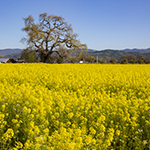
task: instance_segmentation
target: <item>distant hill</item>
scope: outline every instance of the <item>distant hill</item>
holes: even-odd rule
[[[137,52],[146,53],[150,53],[150,48],[146,49],[138,49],[134,48],[136,49],[126,49],[122,51],[127,52]]]
[[[91,50],[89,51],[88,52],[89,55],[96,57],[98,56],[100,58],[108,57],[113,58],[120,59],[122,56],[127,55],[135,55],[137,58],[139,55],[143,55],[149,58],[150,58],[150,48],[148,49],[133,49],[117,50],[109,50],[111,49],[98,51],[93,50],[93,53]]]
[[[137,58],[139,55],[143,55],[150,58],[150,48],[146,49],[132,49],[116,50],[108,49],[104,50],[100,50],[88,49],[88,53],[86,53],[92,56],[102,58],[107,57],[119,59],[123,56],[126,55],[135,55]],[[0,55],[4,57],[15,58],[13,57],[18,57],[20,56],[22,51],[23,51],[23,49],[19,49],[15,48],[17,49],[0,49]]]
[[[88,49],[89,54],[91,52],[95,52],[99,50]]]
[[[19,57],[20,56],[22,51],[24,50],[22,49],[0,49],[0,55],[4,57],[17,57],[18,56]]]

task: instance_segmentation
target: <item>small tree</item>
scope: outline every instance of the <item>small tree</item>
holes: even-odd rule
[[[98,63],[104,64],[106,60],[104,59],[106,58],[101,59],[103,58],[99,59],[98,58]]]
[[[121,59],[125,59],[123,60],[127,59],[128,63],[130,63],[134,64],[137,60],[135,55],[124,55],[124,57],[123,55]]]
[[[67,49],[70,50],[74,50],[78,51],[83,49],[87,50],[87,46],[85,44],[81,44],[79,40],[75,39],[77,38],[77,34],[74,34],[71,25],[68,25],[64,20],[64,18],[58,16],[50,15],[46,14],[48,13],[44,13],[39,15],[39,23],[35,24],[34,21],[33,17],[31,15],[26,18],[24,18],[25,23],[25,27],[22,30],[26,32],[27,34],[27,38],[24,38],[23,41],[26,41],[29,49],[35,50],[40,56],[42,62],[47,62],[48,58],[55,52],[56,53],[62,58],[64,57],[63,55],[59,53],[58,49],[63,43]]]
[[[77,56],[79,60],[80,61],[85,61],[86,57],[85,53],[79,52],[81,53]]]
[[[86,60],[88,63],[92,63],[96,62],[96,58],[92,56],[88,55],[86,56]]]
[[[127,64],[128,63],[128,59],[124,58],[126,59],[121,59],[121,62],[119,63],[123,64]]]
[[[138,60],[139,65],[140,64],[144,63],[146,59],[144,55],[139,55]]]
[[[145,58],[145,63],[148,64],[150,63],[150,58],[146,57]]]
[[[72,58],[71,56],[70,62],[73,63],[77,63],[79,60],[77,57],[73,56]]]
[[[117,63],[117,59],[113,58],[111,58],[110,61],[110,63],[115,64]]]
[[[23,50],[21,54],[21,58],[25,60],[27,62],[37,62],[37,59],[36,52],[28,49],[24,49],[26,50]]]

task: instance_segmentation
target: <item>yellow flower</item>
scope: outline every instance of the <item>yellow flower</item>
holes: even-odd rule
[[[52,150],[57,149],[73,149],[90,149],[94,150],[99,149],[131,149],[130,144],[132,145],[132,149],[136,149],[142,145],[143,148],[148,147],[150,136],[144,133],[149,130],[150,120],[150,106],[149,108],[150,100],[149,96],[150,94],[150,65],[118,65],[85,64],[81,65],[77,64],[61,64],[27,63],[25,64],[0,64],[0,121],[1,149],[44,149],[48,149]],[[132,137],[135,141],[138,140],[138,144],[132,143]],[[24,140],[24,144],[18,142]]]
[[[20,142],[16,142],[15,148],[16,147],[18,149],[22,148],[23,146],[24,145]]]
[[[115,133],[118,137],[120,134],[120,130],[116,130],[116,133]]]
[[[49,133],[49,129],[47,128],[42,131],[45,133]]]
[[[57,113],[59,112],[55,113],[55,117],[58,118],[59,117],[59,113]]]
[[[14,119],[12,119],[13,124],[14,123],[18,123],[18,120]]]
[[[34,126],[34,132],[37,134],[39,134],[40,130],[39,130],[38,126]]]
[[[96,130],[92,127],[89,128],[91,129],[89,129],[91,134],[94,135],[96,134]]]
[[[68,119],[69,117],[70,119],[75,115],[73,113],[69,113],[68,115]]]
[[[5,105],[0,106],[3,108],[1,108],[3,112],[5,109]]]

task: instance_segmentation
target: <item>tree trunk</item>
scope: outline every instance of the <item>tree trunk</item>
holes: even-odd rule
[[[45,57],[44,56],[44,61],[42,62],[46,63],[47,58]]]
[[[47,54],[45,57],[44,55],[44,63],[46,63],[48,58]]]
[[[49,52],[48,54],[44,56],[44,61],[42,62],[46,63],[49,57],[51,56],[52,52]]]

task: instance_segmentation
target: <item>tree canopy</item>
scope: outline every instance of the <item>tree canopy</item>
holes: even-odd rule
[[[25,27],[22,30],[26,32],[27,34],[27,38],[25,38],[22,40],[27,42],[27,49],[36,51],[40,55],[41,61],[46,62],[51,55],[55,52],[56,53],[61,57],[65,57],[59,52],[59,48],[63,46],[64,48],[65,46],[65,50],[70,51],[75,50],[73,51],[87,50],[87,48],[86,44],[81,44],[79,40],[77,40],[77,34],[73,33],[73,31],[72,27],[65,22],[64,18],[58,16],[50,15],[46,14],[48,13],[44,13],[39,15],[39,23],[35,24],[33,17],[30,15],[26,18],[24,18],[25,23]]]

